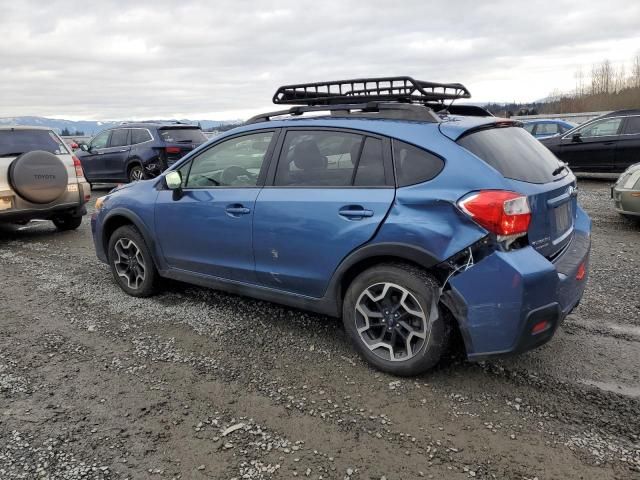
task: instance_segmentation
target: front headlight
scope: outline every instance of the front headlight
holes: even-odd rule
[[[107,196],[102,196],[97,199],[95,205],[95,210],[97,211],[101,210],[104,205],[105,201],[107,198]]]

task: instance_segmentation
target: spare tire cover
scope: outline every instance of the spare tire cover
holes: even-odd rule
[[[21,197],[33,203],[43,204],[52,202],[63,194],[67,190],[68,176],[67,169],[59,157],[49,152],[37,150],[22,154],[13,161],[9,168],[9,180],[12,187]]]

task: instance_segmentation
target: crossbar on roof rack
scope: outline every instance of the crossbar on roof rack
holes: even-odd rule
[[[424,106],[407,103],[395,103],[370,102],[358,104],[339,104],[325,105],[293,106],[288,109],[264,113],[253,117],[246,121],[247,124],[268,121],[274,117],[278,117],[287,115],[294,116],[299,116],[309,112],[329,112],[331,116],[338,117],[356,117],[412,120],[426,122],[436,122],[440,121],[438,117],[431,108],[425,108]]]
[[[416,102],[420,103],[439,102],[471,97],[470,92],[462,84],[454,83],[449,84],[430,82],[416,80],[408,76],[392,77],[368,78],[280,86],[273,97],[273,103],[277,104],[318,105],[329,105],[339,103],[360,103],[376,101]]]

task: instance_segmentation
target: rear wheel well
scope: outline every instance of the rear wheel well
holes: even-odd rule
[[[348,268],[341,278],[339,294],[341,303],[349,286],[358,275],[368,269],[376,265],[386,263],[403,264],[421,269],[433,275],[436,279],[440,279],[442,273],[436,268],[426,268],[418,263],[401,257],[389,256],[374,256],[360,261]]]

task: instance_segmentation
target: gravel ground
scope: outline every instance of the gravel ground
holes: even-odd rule
[[[583,302],[548,345],[516,358],[473,364],[455,358],[445,361],[437,370],[416,378],[400,379],[372,370],[353,353],[337,320],[173,282],[162,294],[150,299],[127,298],[113,283],[108,268],[95,259],[87,217],[78,231],[58,234],[48,222],[33,222],[24,228],[0,226],[0,267],[4,280],[0,294],[0,479],[164,479],[412,479],[416,478],[581,479],[640,478],[640,275],[640,227],[617,216],[608,197],[608,181],[580,180],[580,199],[594,220],[591,280]]]

